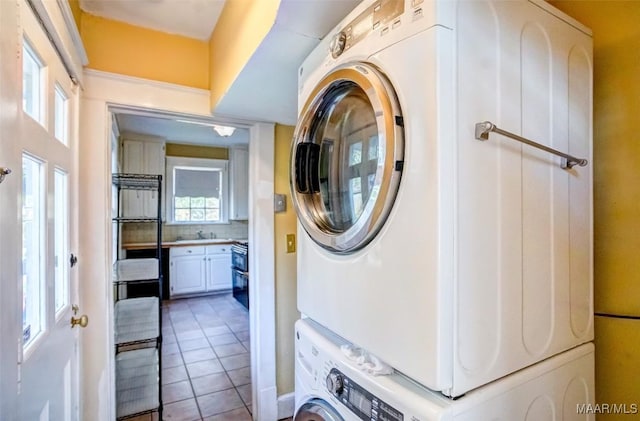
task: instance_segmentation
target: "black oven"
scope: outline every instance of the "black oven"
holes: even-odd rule
[[[248,247],[248,242],[237,242],[231,246],[232,264],[232,279],[233,295],[235,299],[248,309],[249,307],[249,270]]]

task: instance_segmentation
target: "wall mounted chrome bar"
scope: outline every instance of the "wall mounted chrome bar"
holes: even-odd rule
[[[4,180],[6,175],[8,175],[12,172],[11,169],[8,168],[0,167],[0,182],[1,184]]]
[[[490,132],[494,132],[531,146],[545,151],[563,158],[560,166],[564,169],[571,169],[573,166],[578,165],[583,167],[588,164],[588,160],[575,157],[544,145],[503,130],[499,128],[489,121],[486,121],[475,124],[475,135],[476,139],[481,141],[488,140]]]

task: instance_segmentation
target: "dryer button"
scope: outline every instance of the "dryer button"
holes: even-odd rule
[[[342,31],[334,36],[330,44],[330,51],[333,58],[337,58],[342,54],[345,49],[347,38],[346,33]]]

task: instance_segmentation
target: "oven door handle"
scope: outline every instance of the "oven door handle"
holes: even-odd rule
[[[249,276],[249,272],[248,271],[244,271],[234,266],[231,266],[232,271],[236,272],[237,273],[247,277]]]

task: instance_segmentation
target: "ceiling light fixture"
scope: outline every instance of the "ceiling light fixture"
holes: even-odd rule
[[[217,125],[216,124],[208,122],[199,121],[191,120],[176,120],[176,122],[185,123],[202,126],[209,127],[214,127]]]
[[[231,136],[234,132],[235,131],[235,127],[216,125],[212,125],[213,129],[218,135],[223,137],[227,137]]]

